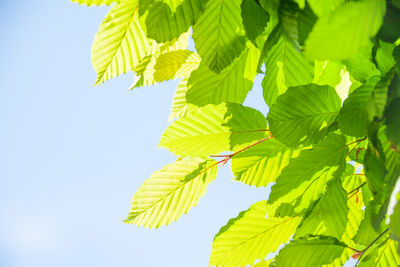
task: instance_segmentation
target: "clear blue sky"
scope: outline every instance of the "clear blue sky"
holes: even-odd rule
[[[254,202],[266,198],[266,190],[253,188],[234,182],[228,166],[221,169],[216,181],[211,184],[207,193],[195,208],[177,222],[157,230],[150,230],[121,223],[129,211],[131,198],[140,185],[152,172],[173,161],[175,157],[166,151],[155,148],[163,131],[168,125],[167,121],[176,81],[153,87],[127,91],[134,76],[129,74],[98,87],[93,87],[95,75],[90,62],[90,48],[94,35],[109,7],[83,7],[65,0],[20,1],[0,0],[0,125],[0,266],[9,267],[116,266],[155,267],[207,266],[214,234],[231,218]],[[266,107],[261,100],[260,79],[246,104],[250,106],[259,107],[265,113]]]

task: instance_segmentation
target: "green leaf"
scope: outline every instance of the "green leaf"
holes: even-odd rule
[[[346,66],[347,69],[353,77],[359,81],[364,82],[373,76],[381,74],[372,61],[372,53],[373,45],[371,42],[365,46],[359,49],[357,53],[353,54],[343,62]]]
[[[397,240],[397,242],[400,238],[400,203],[400,199],[398,196],[397,202],[394,208],[393,207],[393,212],[390,216],[390,222],[389,226],[393,234]]]
[[[186,96],[187,102],[199,106],[203,106],[209,104],[218,104],[224,102],[242,103],[253,86],[253,81],[257,73],[256,67],[260,53],[258,49],[250,44],[243,52],[241,56],[236,59],[231,65],[217,74],[209,69],[204,64],[200,64],[200,67],[191,73],[188,84],[188,90]]]
[[[274,138],[252,147],[243,152],[236,155],[232,158],[231,167],[236,180],[246,184],[258,187],[262,186],[266,186],[270,183],[275,181],[280,174],[283,168],[287,166],[290,160],[298,156],[299,151],[289,148],[282,144]]]
[[[182,157],[191,156],[195,156],[204,157],[230,150],[238,145],[253,141],[257,141],[265,137],[265,133],[267,128],[264,116],[259,112],[251,108],[237,104],[229,103],[223,103],[219,105],[208,105],[200,108],[194,109],[185,116],[173,122],[164,132],[161,138],[159,145]]]
[[[305,50],[306,55],[311,59],[325,60],[329,59],[334,60],[338,60],[347,58],[358,51],[362,47],[368,44],[370,38],[377,33],[382,23],[382,18],[385,11],[385,1],[381,0],[366,0],[368,1],[347,2],[337,8],[332,12],[325,16],[319,18],[306,41]]]
[[[335,238],[331,237],[321,236],[309,236],[311,237],[301,238],[293,240],[281,250],[276,258],[275,265],[277,267],[285,267],[290,266],[303,267],[314,267],[319,266],[333,262],[336,258],[340,257],[342,253],[347,246]]]
[[[147,38],[139,23],[138,4],[139,1],[128,1],[123,3],[115,5],[109,12],[100,26],[95,38],[92,48],[92,63],[94,68],[97,73],[97,79],[95,85],[99,85],[105,81],[122,74],[133,70],[136,65],[148,55],[157,49],[156,43]]]
[[[261,260],[255,264],[251,266],[254,267],[267,267],[271,266],[272,263],[274,259],[269,259],[271,260]]]
[[[297,20],[298,26],[298,39],[300,46],[304,46],[306,40],[314,25],[317,20],[317,16],[313,13],[309,5],[310,4],[306,4],[304,9],[299,11],[297,16],[298,16]]]
[[[90,6],[95,5],[99,6],[104,5],[110,5],[114,3],[119,3],[122,1],[120,0],[72,0],[70,1],[75,2],[79,4],[84,5]]]
[[[380,233],[380,232],[376,230],[373,226],[373,221],[375,218],[374,214],[376,214],[379,207],[375,201],[371,201],[367,202],[368,200],[369,199],[364,199],[366,206],[364,216],[359,226],[357,233],[354,237],[354,241],[358,244],[361,244],[366,246],[370,244]]]
[[[399,38],[400,34],[400,27],[397,26],[400,25],[400,9],[394,5],[393,1],[386,1],[386,5],[387,5],[383,24],[378,34],[378,35],[383,41],[388,42],[394,42]]]
[[[245,266],[248,264],[253,264],[256,260],[265,258],[269,253],[277,250],[281,244],[287,242],[293,234],[302,217],[289,217],[277,218],[269,216],[266,218],[268,207],[265,201],[260,201],[253,205],[247,210],[242,212],[235,218],[230,220],[225,226],[221,228],[218,234],[214,238],[210,260],[210,265],[222,266]]]
[[[390,104],[387,109],[386,112],[386,122],[385,120],[386,128],[386,133],[388,138],[395,146],[400,147],[400,115],[399,117],[400,111],[400,98],[395,98]]]
[[[271,106],[267,117],[272,134],[281,142],[288,146],[295,147],[302,144],[305,145],[316,143],[325,136],[328,128],[335,120],[341,105],[341,101],[335,90],[329,86],[320,86],[313,84],[289,88],[286,93],[278,97],[274,105]]]
[[[263,95],[266,102],[270,107],[275,102],[277,97],[286,91],[288,87],[303,85],[311,82],[313,75],[313,66],[306,60],[302,54],[296,51],[293,45],[283,33],[277,42],[266,55],[265,62],[265,66],[266,70],[264,79],[262,83],[263,91]]]
[[[246,35],[253,43],[255,46],[257,43],[257,38],[263,33],[266,26],[269,20],[269,16],[267,12],[260,6],[257,0],[243,0],[241,4],[241,14],[244,30],[245,28]]]
[[[187,89],[188,77],[184,77],[179,83],[176,89],[173,100],[172,105],[171,112],[168,119],[170,121],[175,118],[178,117],[183,117],[186,113],[188,109],[188,105],[186,101],[186,95]]]
[[[200,59],[198,55],[194,52],[187,50],[176,50],[161,55],[157,57],[156,62],[154,66],[154,80],[158,82],[163,82],[161,81],[180,78],[189,75],[193,71],[198,68],[200,63]]]
[[[200,60],[196,53],[191,53],[183,64],[181,58],[186,52],[182,52],[188,45],[188,39],[189,35],[188,32],[183,34],[176,40],[160,44],[158,44],[157,50],[152,52],[152,54],[145,57],[133,70],[136,74],[135,80],[130,89],[143,86],[149,86],[158,83],[156,79],[156,73],[157,71],[158,79],[168,78],[169,79],[175,79],[187,75],[190,71],[194,69],[200,64],[195,62]],[[170,59],[176,62],[172,67],[176,69],[167,69],[172,66],[165,61]],[[182,63],[178,70],[177,68],[180,63]]]
[[[219,72],[231,64],[235,58],[239,56],[245,48],[246,41],[244,37],[244,31],[241,19],[240,8],[241,0],[232,0],[228,1],[220,0],[216,0],[212,1],[209,1],[204,13],[193,27],[193,37],[197,51],[206,65],[215,72]]]
[[[335,237],[340,240],[345,230],[347,221],[347,215],[349,210],[347,206],[347,192],[343,189],[339,179],[334,179],[327,187],[326,193],[319,199],[317,203],[310,213],[306,216],[298,230],[296,232],[295,238],[302,237],[309,234],[316,235],[323,235]]]
[[[269,203],[288,203],[295,202],[298,207],[299,211],[305,209],[323,193],[325,189],[326,183],[336,177],[339,177],[345,168],[345,157],[348,150],[346,143],[345,137],[332,133],[325,139],[320,142],[312,149],[302,151],[298,157],[291,160],[289,165],[284,168],[279,176],[276,180],[276,184],[272,186],[269,198]]]
[[[307,1],[314,13],[319,17],[323,17],[327,16],[338,7],[346,1],[344,0],[326,0],[322,1],[318,0],[309,0]]]
[[[169,224],[188,212],[193,207],[197,204],[199,198],[205,194],[208,184],[215,179],[217,172],[216,160],[184,159],[168,165],[158,171],[153,173],[150,178],[145,181],[136,193],[133,198],[131,209],[127,219],[123,222],[151,228]]]
[[[160,43],[172,40],[183,33],[188,31],[190,26],[194,24],[203,12],[208,0],[180,0],[176,1],[172,0],[140,0],[140,18],[146,29],[146,33],[148,37],[153,39]],[[175,2],[174,7],[171,9],[171,3]]]
[[[343,73],[344,65],[337,61],[315,61],[314,68],[314,77],[312,82],[318,85],[328,85],[334,88],[334,87],[340,83],[342,77],[341,76],[342,71]]]
[[[377,65],[382,74],[383,75],[384,75],[389,72],[396,63],[392,55],[393,50],[395,47],[395,45],[391,43],[387,43],[382,41],[379,41],[379,48],[377,49],[375,59],[377,63]]]
[[[370,79],[364,84],[351,93],[349,97],[344,101],[343,106],[340,111],[338,117],[340,130],[345,134],[359,137],[367,135],[367,124],[370,118],[369,112],[372,99],[371,98],[372,93],[380,79],[381,78],[377,76],[375,76]]]
[[[389,239],[385,242],[381,243],[377,249],[372,253],[368,255],[360,262],[359,266],[362,267],[373,266],[380,267],[395,266],[399,266],[400,264],[400,257],[397,251],[399,248],[398,244],[395,240],[391,239]]]

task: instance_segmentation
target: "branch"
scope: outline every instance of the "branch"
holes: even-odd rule
[[[356,258],[358,258],[358,260],[355,266],[357,266],[360,262],[363,256],[368,249],[375,243],[387,232],[388,232],[389,228],[388,228],[385,230],[374,239],[366,248],[361,251],[358,251],[351,257]],[[354,256],[356,256],[357,257],[352,257]]]
[[[231,158],[240,153],[250,148],[267,140],[273,138],[273,136],[271,135],[267,137],[252,144],[248,146],[233,153],[226,155],[210,155],[210,157],[221,157],[225,158],[217,162],[217,164],[221,164],[222,166],[226,164]]]
[[[366,139],[368,138],[366,136],[362,138],[352,142],[346,145],[348,146],[355,143],[357,144],[346,154],[346,158],[360,143]]]

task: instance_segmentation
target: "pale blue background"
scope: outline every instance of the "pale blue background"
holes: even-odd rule
[[[214,234],[231,218],[254,202],[266,198],[266,190],[253,188],[231,181],[232,176],[227,165],[221,170],[216,181],[211,184],[206,195],[194,209],[175,223],[157,230],[150,230],[121,223],[129,211],[131,198],[140,185],[152,172],[173,161],[175,157],[156,146],[163,130],[168,126],[167,120],[176,82],[170,82],[150,88],[141,88],[134,91],[127,90],[133,78],[129,74],[98,87],[93,87],[95,75],[90,63],[90,49],[94,34],[107,11],[107,7],[85,7],[63,0],[23,1],[0,0],[0,254],[0,266],[11,267],[105,266],[166,267],[207,266]],[[261,101],[260,79],[256,79],[256,90],[252,92],[247,105],[259,107],[265,115],[266,107]]]

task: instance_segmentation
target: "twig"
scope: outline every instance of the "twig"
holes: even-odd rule
[[[387,232],[388,232],[389,228],[388,228],[385,230],[374,239],[366,248],[359,252],[360,255],[357,262],[355,266],[357,266],[360,262],[363,256],[368,249],[375,243]]]

